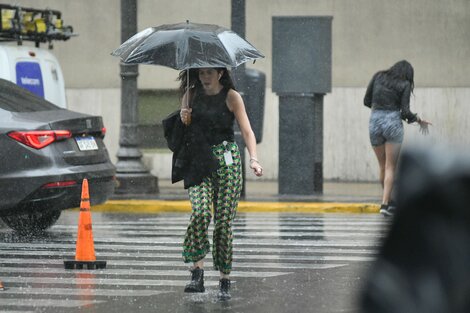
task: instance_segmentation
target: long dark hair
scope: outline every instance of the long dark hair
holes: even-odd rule
[[[177,80],[180,81],[180,85],[179,89],[180,91],[181,97],[185,94],[189,86],[189,90],[195,89],[196,92],[201,91],[202,85],[199,79],[199,68],[192,68],[190,69],[181,71],[178,76]],[[219,68],[214,68],[218,73],[222,73],[220,80],[220,82],[225,88],[230,89],[235,89],[233,81],[229,72],[226,68],[221,67]],[[188,71],[189,73],[189,85],[188,83]]]
[[[397,89],[402,88],[404,82],[409,82],[411,87],[411,93],[414,89],[414,70],[412,66],[409,62],[405,60],[401,60],[395,64],[387,70],[381,71],[376,74],[380,74],[376,78],[380,79],[383,84],[390,88]]]

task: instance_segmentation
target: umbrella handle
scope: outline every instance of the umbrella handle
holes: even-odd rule
[[[187,69],[187,81],[186,92],[187,96],[186,99],[186,103],[185,107],[189,109],[191,108],[192,101],[194,96],[192,91],[190,90],[189,75],[189,69]]]
[[[187,70],[187,88],[186,107],[189,108],[189,99],[190,95],[189,90],[189,82],[190,78],[189,73],[190,75],[189,71],[189,67]],[[187,22],[189,22],[188,20]]]
[[[188,118],[185,124],[188,126],[191,122],[191,113],[189,112],[190,106],[190,100],[191,94],[189,88],[190,84],[189,83],[190,78],[189,74],[189,67],[187,70],[187,77],[186,75],[187,84],[186,95],[187,93],[186,100],[186,106],[185,106],[188,112]]]

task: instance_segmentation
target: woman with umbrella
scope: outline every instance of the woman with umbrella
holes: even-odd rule
[[[214,217],[214,225],[212,251],[214,268],[220,272],[219,290],[219,297],[223,299],[230,299],[230,281],[229,277],[232,267],[232,222],[236,214],[236,210],[242,187],[242,175],[240,153],[234,138],[233,120],[237,121],[250,156],[250,167],[256,176],[262,176],[264,170],[257,159],[256,142],[255,137],[250,124],[241,95],[236,90],[227,68],[200,68],[181,71],[179,78],[181,84],[182,100],[181,119],[184,124],[188,126],[188,130],[197,129],[205,138],[211,146],[213,156],[217,159],[219,166],[214,172],[204,178],[200,184],[189,188],[189,196],[192,206],[192,213],[185,237],[184,244],[183,258],[186,263],[193,263],[191,281],[185,288],[185,292],[204,292],[204,265],[203,260],[210,250],[210,245],[208,237],[208,229],[211,219],[211,207],[213,203]]]
[[[127,64],[150,64],[167,66],[182,71],[179,76],[182,99],[181,120],[186,126],[182,125],[176,115],[171,114],[166,123],[169,129],[177,124],[174,146],[172,177],[173,183],[184,178],[185,188],[189,188],[189,196],[192,207],[192,213],[184,242],[183,256],[185,263],[193,262],[191,282],[185,288],[185,292],[204,292],[203,259],[210,250],[208,235],[208,229],[211,219],[211,204],[214,211],[214,231],[212,252],[215,270],[220,271],[220,298],[225,299],[230,298],[230,282],[229,277],[232,267],[232,222],[235,216],[242,185],[242,177],[240,153],[234,139],[233,121],[237,121],[250,156],[250,165],[256,176],[262,176],[263,170],[257,158],[255,137],[250,125],[242,98],[235,89],[227,68],[234,68],[248,61],[265,57],[248,42],[229,29],[216,25],[191,23],[187,20],[186,23],[170,24],[148,28],[131,37],[112,53]],[[185,128],[182,133],[180,126]]]

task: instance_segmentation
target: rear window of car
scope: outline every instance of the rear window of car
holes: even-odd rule
[[[9,81],[0,78],[0,109],[12,112],[25,112],[44,111],[57,110],[61,108],[49,102],[44,99],[39,97],[27,90]]]

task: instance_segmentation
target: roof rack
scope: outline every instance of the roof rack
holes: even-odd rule
[[[60,40],[64,41],[78,34],[74,34],[72,26],[64,26],[60,11],[47,9],[43,10],[10,5],[0,4],[0,41],[16,41],[18,45],[22,45],[23,41],[34,41],[37,48],[42,43],[49,43],[49,49],[53,49],[52,41],[56,40]]]

